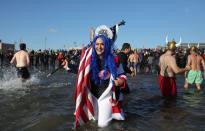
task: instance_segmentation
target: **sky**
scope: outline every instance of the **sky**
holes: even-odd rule
[[[0,0],[0,39],[6,43],[16,43],[17,46],[20,42],[24,42],[27,44],[27,48],[38,50],[39,49],[63,49],[73,47],[80,47],[84,44],[89,44],[89,28],[95,28],[100,25],[106,25],[110,27],[123,20],[127,21],[125,25],[120,27],[117,39],[115,43],[118,48],[120,48],[124,42],[130,43],[133,48],[153,48],[159,45],[165,45],[165,38],[167,34],[169,40],[175,39],[177,42],[181,36],[183,42],[205,42],[205,0]]]

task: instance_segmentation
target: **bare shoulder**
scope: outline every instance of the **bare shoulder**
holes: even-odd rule
[[[20,52],[19,51],[15,53],[14,56],[20,55],[19,54]]]
[[[175,57],[170,55],[170,56],[167,57],[167,60],[171,62],[175,62],[176,61]]]
[[[166,54],[162,54],[160,57],[160,60],[164,55]]]
[[[17,54],[16,52],[13,56],[13,58],[15,58]]]
[[[161,61],[164,55],[164,54],[160,56],[159,60]]]
[[[26,51],[21,51],[25,54],[28,55],[28,52]]]

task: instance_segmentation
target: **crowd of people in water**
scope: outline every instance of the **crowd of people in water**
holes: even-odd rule
[[[77,75],[75,98],[76,107],[74,112],[76,120],[75,123],[76,127],[91,120],[98,120],[98,126],[103,127],[107,126],[112,119],[121,120],[126,120],[122,109],[123,103],[123,96],[129,93],[129,83],[127,83],[127,74],[134,77],[141,73],[148,74],[154,73],[159,79],[159,85],[161,93],[163,97],[171,97],[176,98],[177,94],[176,81],[175,75],[181,73],[185,73],[184,89],[188,89],[189,84],[195,84],[198,91],[202,89],[201,85],[205,77],[205,61],[204,63],[205,55],[204,49],[199,49],[199,47],[194,45],[185,49],[186,48],[180,48],[180,44],[175,42],[174,40],[166,43],[166,48],[156,49],[132,49],[131,43],[123,43],[121,50],[112,48],[115,41],[115,31],[103,25],[96,29],[94,37],[92,40],[90,45],[81,49],[61,50],[54,51],[50,50],[26,51],[26,43],[20,43],[20,50],[16,52],[6,54],[0,53],[0,58],[1,66],[9,64],[14,64],[17,69],[17,74],[20,78],[27,79],[30,77],[29,68],[36,67],[36,68],[43,67],[44,70],[63,68],[69,72],[74,70]]]
[[[59,60],[58,62],[58,57],[62,57],[60,56],[62,55],[66,57],[72,56],[73,54],[77,53],[76,55],[80,56],[80,51],[82,51],[78,49],[62,50],[64,49],[53,51],[55,50],[42,50],[40,49],[35,51],[33,50],[27,51],[29,56],[29,66],[30,68],[35,67],[35,68],[46,67],[42,69],[52,69],[56,68],[57,65],[58,67]],[[11,60],[14,55],[18,50],[12,52],[8,52],[4,53],[0,50],[0,63],[1,67],[9,64]],[[79,61],[77,57],[76,58],[74,61],[77,63],[79,63]]]
[[[127,63],[128,68],[134,73],[131,75],[135,76],[139,73],[157,73],[159,70],[159,60],[160,56],[166,51],[162,48],[154,49],[147,48],[149,49],[139,49],[135,48],[137,49],[133,49],[126,55],[128,56],[127,61],[128,65]],[[61,55],[66,56],[64,57],[68,58],[74,55],[74,54],[79,56],[72,60],[73,63],[78,64],[79,64],[80,60],[81,49],[77,49],[73,48],[74,49],[67,49],[69,50],[61,49],[55,51],[53,50],[40,50],[42,49],[36,50],[32,50],[28,51],[30,62],[29,66],[30,68],[34,67],[36,68],[45,67],[42,69],[49,69],[51,70],[57,68],[60,62],[59,63],[58,57],[61,57]],[[185,67],[187,62],[187,58],[190,53],[189,52],[189,48],[181,48],[179,47],[176,51],[176,60],[177,64],[180,68],[184,68]],[[12,58],[15,52],[9,52],[3,53],[0,49],[0,66],[8,65]],[[205,49],[199,49],[199,53],[205,60]],[[116,48],[115,53],[115,54],[119,54],[121,50],[117,49]]]
[[[103,127],[107,125],[106,120],[111,119],[110,116],[113,112],[116,115],[112,115],[112,119],[123,120],[125,119],[121,108],[122,94],[130,93],[127,81],[127,74],[133,77],[138,76],[138,74],[156,74],[159,79],[159,85],[161,93],[163,97],[174,97],[177,95],[176,80],[175,74],[186,73],[184,88],[188,89],[189,84],[196,83],[196,90],[201,90],[201,85],[205,76],[201,69],[205,70],[205,54],[204,49],[198,49],[198,47],[194,46],[184,49],[176,46],[176,42],[174,41],[167,43],[167,47],[163,49],[132,49],[130,43],[123,43],[121,50],[115,49],[113,50],[107,49],[112,47],[103,47],[110,43],[103,39],[108,39],[104,36],[101,35],[96,37],[94,45],[90,47],[80,49],[62,50],[55,51],[51,50],[37,51],[32,50],[27,52],[25,43],[20,43],[20,50],[12,53],[3,54],[1,50],[0,57],[1,67],[7,66],[10,64],[15,64],[18,76],[24,79],[28,79],[30,76],[29,70],[33,68],[40,68],[44,70],[55,70],[57,68],[61,67],[68,71],[75,70],[68,65],[70,64],[78,66],[76,73],[78,72],[77,83],[83,82],[84,84],[80,85],[76,85],[76,95],[78,94],[78,90],[91,86],[87,96],[90,93],[94,95],[93,100],[98,99],[94,104],[98,103],[99,109],[95,109],[100,111],[97,118],[99,122],[98,125]],[[101,116],[106,109],[112,112],[107,116]],[[105,96],[103,95],[109,87],[113,86],[118,88],[111,88],[109,93]],[[112,102],[112,108],[106,104],[112,97],[112,101],[118,101],[116,102]],[[82,112],[79,112],[79,115],[76,115],[77,125],[79,121]],[[90,69],[87,70],[86,66],[89,65],[90,62]],[[89,54],[91,54],[92,58],[89,62]],[[85,76],[80,75],[81,71]],[[90,78],[85,74],[89,73]],[[82,63],[87,63],[87,65],[82,65]],[[90,79],[91,84],[86,79]],[[113,81],[113,85],[108,82]],[[116,90],[114,94],[112,89]],[[79,94],[84,93],[81,90]],[[78,108],[76,103],[76,112]],[[86,119],[95,119],[92,117]],[[96,72],[100,76],[96,76]],[[86,98],[79,98],[88,100]],[[95,68],[101,68],[96,70]],[[108,101],[108,96],[110,96]],[[100,106],[102,106],[102,111]]]
[[[180,45],[181,42],[177,43],[173,40],[169,42],[166,38],[166,47],[151,49],[136,49],[132,48],[132,43],[127,42],[123,43],[121,48],[115,50],[114,45],[117,38],[117,33],[120,26],[125,24],[125,21],[121,21],[119,24],[109,27],[102,25],[96,28],[90,30],[90,43],[81,49],[59,50],[56,51],[52,50],[27,50],[26,43],[20,43],[19,46],[20,50],[7,52],[0,50],[0,65],[2,69],[10,65],[15,65],[16,69],[17,75],[23,82],[29,79],[32,74],[30,74],[30,69],[35,68],[41,69],[46,71],[53,70],[51,74],[62,68],[66,71],[77,74],[76,77],[75,91],[74,95],[75,105],[74,111],[75,119],[75,126],[76,128],[92,120],[97,120],[98,127],[106,127],[113,119],[122,121],[126,119],[123,109],[124,103],[124,97],[130,93],[130,89],[128,81],[129,77],[140,77],[140,74],[154,74],[158,80],[159,88],[162,98],[170,98],[176,100],[177,92],[176,75],[180,73],[184,73],[184,89],[187,90],[190,84],[194,84],[196,87],[196,91],[202,91],[202,84],[205,77],[205,49],[200,49],[199,46],[193,45],[186,48],[181,48]]]

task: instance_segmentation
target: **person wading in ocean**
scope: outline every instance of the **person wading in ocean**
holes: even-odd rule
[[[159,64],[160,70],[159,81],[161,93],[162,93],[163,97],[175,97],[177,94],[176,83],[175,79],[175,74],[182,73],[189,70],[191,68],[189,67],[183,68],[183,69],[178,67],[176,63],[175,55],[175,51],[177,47],[177,45],[175,41],[170,41],[172,42],[168,42],[167,46],[167,50],[162,56],[161,54]]]
[[[195,83],[197,88],[197,90],[201,90],[201,85],[203,81],[203,78],[205,78],[205,71],[203,74],[202,69],[202,67],[204,72],[205,68],[205,63],[203,58],[198,53],[198,48],[196,46],[192,46],[190,49],[190,55],[188,56],[188,60],[187,65],[191,67],[191,70],[186,73],[186,78],[184,86],[185,89],[188,89],[189,84],[191,84]]]
[[[10,62],[11,64],[15,64],[17,70],[17,74],[19,78],[22,78],[22,80],[26,80],[30,78],[30,74],[27,68],[28,67],[30,63],[29,59],[29,55],[26,50],[26,45],[25,43],[21,43],[20,46],[20,51],[16,52],[13,57],[11,61]]]

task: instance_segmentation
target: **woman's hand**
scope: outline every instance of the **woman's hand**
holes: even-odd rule
[[[121,79],[118,78],[115,80],[114,81],[115,86],[120,86],[125,82]]]

